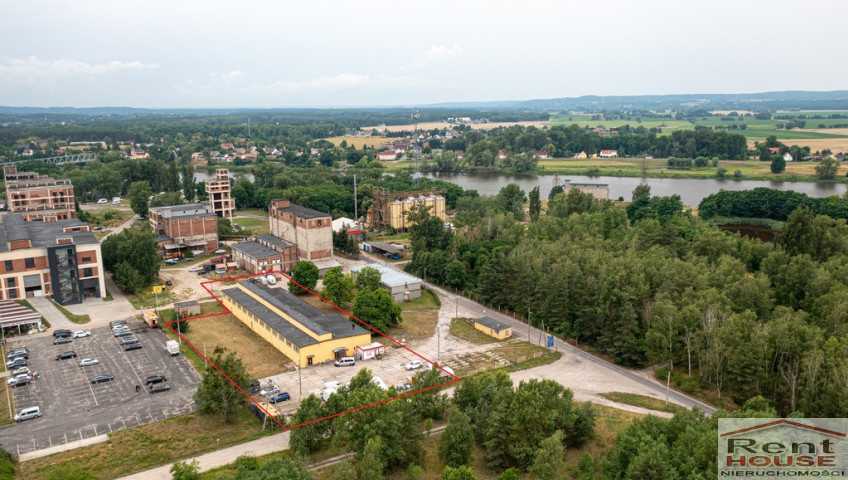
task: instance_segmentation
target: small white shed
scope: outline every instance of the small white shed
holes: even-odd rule
[[[356,347],[356,360],[367,360],[376,358],[377,355],[383,355],[385,351],[385,346],[378,342],[372,342],[372,343]]]

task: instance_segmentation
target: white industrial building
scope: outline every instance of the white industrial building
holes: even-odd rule
[[[380,285],[388,290],[394,302],[400,302],[418,299],[421,295],[422,280],[414,276],[387,266],[377,263],[356,266],[351,268],[351,272],[354,276],[362,269],[368,267],[378,270],[381,274]]]

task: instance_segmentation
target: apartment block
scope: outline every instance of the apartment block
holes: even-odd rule
[[[232,212],[235,207],[233,199],[231,195],[231,183],[228,169],[216,169],[216,179],[205,180],[205,189],[215,215],[232,220]]]
[[[7,214],[0,217],[0,297],[4,300],[18,300],[29,297],[52,295],[56,302],[63,305],[80,303],[87,297],[105,297],[104,273],[100,244],[91,232],[88,224],[75,219],[28,222],[19,214]]]
[[[217,217],[209,200],[192,204],[158,207],[149,207],[148,216],[151,229],[159,235],[157,242],[166,256],[180,255],[189,250],[200,250],[207,254],[218,248]]]
[[[4,166],[3,171],[6,185],[8,210],[13,213],[18,213],[26,221],[51,221],[71,219],[76,218],[74,196],[74,189],[69,179],[56,179],[33,172],[18,172],[16,166]]]

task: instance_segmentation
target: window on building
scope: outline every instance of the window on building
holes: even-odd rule
[[[87,268],[83,269],[83,276],[85,277],[89,277],[93,275],[93,269],[91,268]]]
[[[91,262],[91,257],[82,257],[82,262]]]
[[[7,280],[7,286],[10,288],[16,287],[16,279],[14,278],[10,278],[8,279]]]
[[[17,289],[12,289],[10,290],[9,291],[9,297],[10,299],[14,299],[17,298],[18,294],[17,293]]]
[[[25,259],[25,268],[33,268],[35,267],[35,263],[34,258],[30,257]]]
[[[6,260],[5,263],[5,268],[6,272],[11,272],[13,269],[13,262],[10,260]]]

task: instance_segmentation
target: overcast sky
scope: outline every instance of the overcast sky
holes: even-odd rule
[[[0,106],[249,107],[423,105],[437,102],[507,100],[602,95],[693,93],[735,93],[783,90],[848,90],[848,64],[845,53],[848,0],[713,0],[503,1],[453,0],[449,2],[318,0],[223,1],[153,0],[64,1],[0,0]]]

